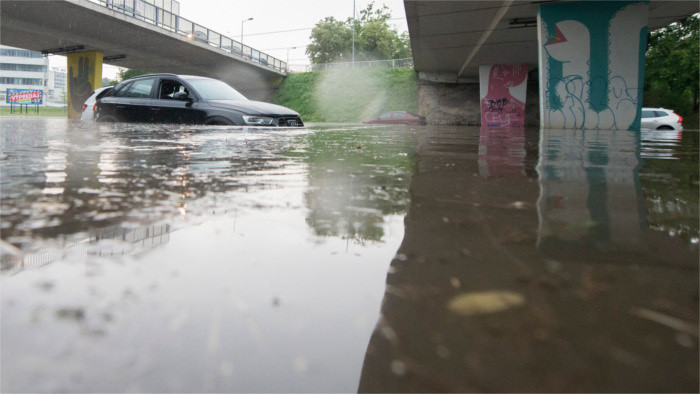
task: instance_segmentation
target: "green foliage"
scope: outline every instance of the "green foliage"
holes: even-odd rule
[[[335,61],[343,61],[352,52],[352,29],[343,22],[336,20],[332,17],[327,17],[315,25],[310,37],[312,43],[307,46],[306,52],[309,56],[312,63],[327,63]]]
[[[375,117],[385,112],[396,110],[404,110],[415,114],[417,109],[417,76],[414,70],[405,68],[396,68],[392,69],[365,69],[289,74],[281,86],[273,102],[291,108],[300,113],[304,122],[356,122]]]
[[[373,1],[364,9],[359,11],[359,17],[355,21],[355,60],[397,59],[411,57],[410,40],[406,33],[399,34],[397,30],[387,23],[391,16],[388,8],[384,5],[380,8],[376,8]],[[352,54],[353,19],[349,18],[344,22],[336,20],[332,17],[327,17],[316,24],[311,34],[311,44],[307,46],[306,52],[313,64],[350,61]]]
[[[118,84],[119,81],[117,80],[112,80],[108,78],[102,78],[102,87],[113,86],[117,84]]]
[[[149,74],[149,72],[139,70],[131,69],[125,69],[121,68],[118,73],[118,82],[124,81],[134,77],[142,75]]]
[[[649,47],[646,57],[645,86],[644,106],[669,108],[686,117],[688,121],[697,120],[700,66],[700,48],[699,19],[697,14],[679,23],[674,23],[664,28],[655,31],[650,34]]]

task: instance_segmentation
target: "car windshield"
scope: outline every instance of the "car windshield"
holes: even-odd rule
[[[203,99],[210,100],[247,100],[247,98],[224,82],[212,79],[201,79],[188,79],[187,81]]]

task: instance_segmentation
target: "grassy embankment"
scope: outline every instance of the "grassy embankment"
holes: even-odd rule
[[[29,106],[29,110],[27,114],[26,112],[19,113],[19,108],[15,106],[14,113],[11,113],[11,109],[8,105],[7,107],[3,106],[4,107],[0,107],[0,116],[11,116],[50,117],[67,117],[67,108],[47,107],[40,106],[38,115],[35,111],[36,110],[34,106]]]
[[[417,74],[411,69],[398,68],[394,69],[377,69],[339,70],[290,74],[281,85],[273,102],[293,109],[300,113],[304,122],[356,122],[375,117],[387,111],[402,110],[416,114],[417,106]]]

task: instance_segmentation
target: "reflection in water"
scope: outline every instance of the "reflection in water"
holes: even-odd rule
[[[692,131],[679,132],[659,131],[646,131],[641,132],[642,140],[641,158],[646,159],[640,169],[640,178],[647,203],[647,221],[651,229],[675,237],[681,238],[697,244],[700,231],[700,223],[696,219],[700,214],[700,207],[697,190],[700,183],[698,175],[698,163],[700,159],[698,152],[698,145],[699,133]]]
[[[384,217],[388,215],[403,214],[408,204],[408,187],[413,167],[411,155],[412,141],[402,129],[381,129],[381,136],[377,136],[377,130],[370,128],[352,133],[316,133],[308,138],[309,186],[306,196],[306,204],[310,210],[307,222],[319,236],[335,236],[360,242],[382,240]]]
[[[122,256],[133,253],[145,251],[168,242],[170,237],[170,225],[151,226],[142,228],[128,229],[119,227],[92,231],[90,237],[82,242],[74,242],[50,248],[45,248],[37,252],[25,253],[13,248],[8,250],[15,253],[4,253],[0,256],[1,270],[7,274],[13,274],[28,269],[35,269],[64,260],[68,261],[88,255],[109,257]]]
[[[480,175],[484,177],[522,177],[526,176],[523,164],[526,156],[525,143],[525,130],[521,128],[483,128],[480,133],[479,156],[479,167]]]
[[[132,391],[161,392],[302,391],[355,391],[364,352],[378,314],[386,271],[401,239],[412,165],[413,138],[411,128],[353,126],[306,129],[269,129],[127,125],[88,125],[57,119],[9,119],[2,123],[2,196],[2,391]]]
[[[411,203],[405,221],[405,238],[389,269],[381,315],[366,351],[359,392],[438,392],[689,391],[698,387],[697,332],[698,285],[697,243],[660,234],[647,226],[645,210],[649,194],[662,193],[665,188],[640,181],[640,167],[654,173],[654,164],[639,158],[640,143],[638,134],[623,132],[542,131],[541,137],[526,138],[525,145],[540,143],[540,159],[525,155],[515,132],[477,136],[472,129],[429,128],[421,140],[416,156],[417,170],[411,181]],[[688,201],[697,205],[697,183],[677,185],[678,189],[696,195]],[[678,163],[681,175],[687,171],[697,176],[697,163]],[[671,221],[676,224],[699,219],[695,211]],[[523,170],[537,164],[537,178],[525,177]],[[690,149],[697,162],[697,139]]]
[[[542,248],[548,247],[548,243],[557,240],[565,242],[586,242],[586,247],[602,248],[610,246],[632,250],[640,246],[642,229],[641,190],[638,173],[639,161],[639,133],[633,132],[567,131],[549,130],[541,134],[540,161],[537,168],[539,173],[541,190],[537,206],[540,220],[539,227],[538,245]],[[563,244],[557,248],[564,249]]]

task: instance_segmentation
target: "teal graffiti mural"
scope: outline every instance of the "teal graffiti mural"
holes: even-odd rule
[[[540,104],[543,127],[557,129],[587,129],[616,130],[639,129],[640,124],[648,12],[648,1],[586,1],[543,5],[539,10],[540,70]]]

